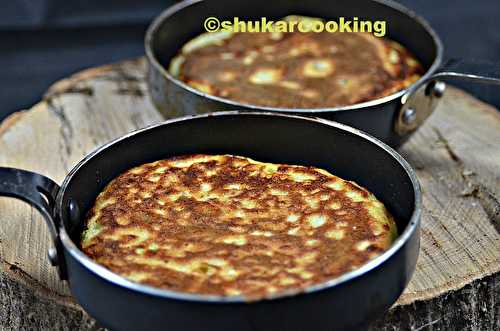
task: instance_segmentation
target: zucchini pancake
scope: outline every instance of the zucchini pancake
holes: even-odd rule
[[[413,55],[401,45],[388,39],[377,37],[370,33],[289,32],[237,33],[226,31],[206,32],[186,43],[175,57],[170,61],[169,72],[173,77],[204,93],[242,103],[260,106],[282,108],[308,109],[345,106],[368,101],[389,95],[409,86],[420,78],[424,71],[422,67]],[[288,16],[283,20],[294,21],[310,21],[319,19],[297,16]]]
[[[309,286],[323,282],[359,267],[387,249],[396,238],[396,224],[381,202],[369,192],[353,182],[343,180],[319,168],[258,162],[248,158],[228,155],[208,155],[198,154],[172,158],[142,165],[129,170],[112,180],[98,197],[86,220],[81,242],[82,249],[90,258],[116,273],[136,282],[170,290],[190,293],[229,296],[241,295],[250,301],[287,291],[299,291]]]

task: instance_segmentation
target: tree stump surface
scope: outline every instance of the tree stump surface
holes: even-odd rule
[[[423,207],[420,255],[415,273],[408,287],[391,310],[371,326],[372,330],[444,330],[500,330],[500,113],[494,108],[455,88],[449,87],[434,114],[400,150],[403,155],[416,170],[423,189]],[[42,101],[30,109],[14,113],[0,124],[0,166],[17,167],[41,173],[60,183],[72,167],[93,149],[128,132],[163,120],[150,101],[145,82],[146,65],[144,58],[86,70],[54,84],[48,91]],[[55,269],[51,267],[46,254],[51,242],[46,225],[35,209],[22,202],[9,198],[0,198],[0,330],[25,329],[91,330],[100,328],[72,298],[66,283],[59,280]]]

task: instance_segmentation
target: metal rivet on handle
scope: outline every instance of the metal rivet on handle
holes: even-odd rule
[[[52,266],[57,266],[58,262],[58,258],[56,249],[52,247],[48,249],[48,258]]]
[[[71,199],[69,200],[68,209],[68,213],[70,222],[72,227],[76,226],[79,224],[80,220],[80,210],[78,205],[75,200]]]
[[[440,98],[444,93],[446,89],[446,84],[443,82],[438,82],[440,81],[436,82],[435,82],[432,87],[432,92],[433,96]]]
[[[407,125],[409,125],[416,121],[417,115],[416,111],[412,108],[409,108],[405,109],[402,117],[402,121]]]

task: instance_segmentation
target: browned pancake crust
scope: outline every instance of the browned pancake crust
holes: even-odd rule
[[[97,223],[100,232],[91,234],[87,228],[83,235],[82,249],[91,258],[115,272],[138,282],[172,290],[215,295],[243,295],[249,298],[258,298],[289,289],[301,289],[333,278],[358,267],[382,252],[391,244],[395,234],[395,223],[381,203],[369,192],[352,182],[344,181],[322,170],[310,167],[268,164],[233,156],[192,155],[154,162],[129,170],[112,181],[99,196],[86,221],[88,229]]]
[[[179,69],[178,78],[189,85],[209,94],[244,103],[262,106],[290,108],[320,108],[344,106],[363,102],[389,95],[410,85],[422,76],[424,71],[414,56],[399,44],[384,38],[379,38],[367,33],[306,33],[295,32],[278,35],[269,33],[237,33],[218,44],[206,46],[181,55],[185,58]],[[273,76],[270,80],[256,83],[260,70],[264,70],[264,75]]]

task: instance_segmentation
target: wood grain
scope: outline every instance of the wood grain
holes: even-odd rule
[[[500,116],[496,109],[477,100],[460,90],[449,88],[437,110],[425,124],[400,151],[417,170],[424,194],[424,207],[422,225],[421,250],[415,274],[410,284],[391,311],[374,325],[373,329],[438,329],[453,325],[466,329],[500,328],[499,321],[500,219]],[[60,183],[74,164],[96,147],[132,130],[160,121],[161,117],[150,103],[144,80],[145,62],[141,59],[88,70],[54,84],[40,103],[28,110],[16,113],[4,121],[0,127],[0,166],[13,166],[42,173]],[[85,330],[96,329],[96,325],[72,299],[65,283],[59,281],[46,256],[50,243],[48,232],[43,221],[34,209],[21,202],[7,198],[0,198],[0,329],[48,328],[56,324],[58,329]],[[467,300],[477,302],[466,310],[460,308]],[[467,313],[467,321],[463,323],[460,311]]]

